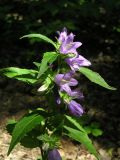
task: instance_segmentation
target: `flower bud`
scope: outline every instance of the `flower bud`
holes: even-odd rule
[[[43,84],[38,90],[38,92],[43,92],[48,89],[48,86],[45,84]]]
[[[61,156],[60,155],[60,154],[56,148],[53,149],[48,151],[48,160],[62,160]]]
[[[68,104],[68,108],[71,114],[78,117],[82,116],[83,112],[84,112],[82,106],[80,104],[73,100],[71,100]]]

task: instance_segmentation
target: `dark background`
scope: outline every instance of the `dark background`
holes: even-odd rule
[[[0,32],[1,30],[0,39],[0,54],[1,66],[10,64],[15,65],[21,60],[22,64],[26,65],[32,60],[38,58],[40,53],[45,49],[47,49],[47,45],[41,45],[38,43],[31,42],[31,44],[26,40],[19,40],[20,37],[26,34],[33,33],[41,33],[47,35],[55,40],[56,31],[60,30],[64,27],[68,28],[69,32],[73,32],[77,35],[76,39],[80,40],[84,45],[81,47],[83,55],[86,56],[86,55],[90,57],[97,56],[100,54],[108,55],[114,57],[119,55],[120,47],[119,43],[120,21],[120,1],[118,0],[73,0],[75,1],[69,0],[58,0],[60,1],[52,0],[11,0],[13,1],[6,0],[0,2]],[[38,47],[40,49],[34,49]]]
[[[119,124],[120,104],[119,91],[120,85],[119,81],[120,75],[119,65],[120,61],[120,0],[50,0],[0,0],[0,5],[0,68],[11,66],[14,66],[31,68],[33,67],[32,62],[41,60],[42,52],[48,50],[52,50],[51,46],[48,44],[33,40],[23,39],[24,40],[19,40],[20,37],[26,34],[33,33],[39,33],[44,34],[56,41],[57,31],[61,31],[63,27],[67,28],[69,32],[76,34],[75,41],[80,40],[83,44],[79,50],[81,54],[92,62],[92,69],[100,73],[110,85],[118,88],[117,91],[110,91],[102,88],[91,83],[83,77],[82,80],[83,88],[85,96],[85,101],[86,111],[93,114],[93,119],[99,121],[104,132],[104,134],[100,140],[101,144],[105,147],[113,147],[115,151],[113,157],[114,160],[118,155],[118,147],[120,144],[119,136],[120,134],[120,122]],[[9,107],[8,112],[17,112],[20,108],[20,104],[17,110],[13,104],[10,104],[12,107],[5,106],[3,102],[5,101],[5,96],[10,96],[10,94],[22,93],[23,94],[30,94],[30,90],[28,85],[24,85],[20,82],[15,81],[6,79],[1,77],[0,81],[1,93],[1,111],[5,111],[7,109],[3,107]],[[34,102],[30,105],[35,105]],[[16,98],[19,103],[19,99]],[[13,103],[13,99],[11,103]],[[25,105],[23,105],[23,109]]]

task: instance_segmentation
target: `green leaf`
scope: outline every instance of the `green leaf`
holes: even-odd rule
[[[32,137],[28,135],[27,135],[21,139],[20,144],[25,147],[28,148],[35,148],[40,146],[39,140],[35,137]]]
[[[38,75],[38,79],[48,68],[48,64],[52,64],[56,59],[58,55],[58,53],[54,52],[48,52],[44,53],[44,54],[40,67],[40,69]]]
[[[14,119],[9,119],[7,123],[7,125],[16,124],[18,122]]]
[[[87,148],[89,152],[96,156],[97,159],[99,160],[98,154],[93,144],[92,143],[92,142],[89,138],[87,134],[83,132],[77,130],[66,126],[63,127],[69,132],[65,135],[67,135],[71,138],[81,143]]]
[[[29,83],[35,83],[37,81],[36,76],[37,73],[39,73],[35,70],[27,69],[23,69],[15,67],[8,67],[10,68],[6,68],[0,69],[0,74],[4,75],[9,78],[15,78],[15,79]]]
[[[91,70],[87,68],[83,67],[82,67],[78,70],[83,74],[91,81],[105,88],[112,90],[116,90],[116,88],[109,86],[105,81],[98,73]]]
[[[80,130],[80,131],[85,132],[85,131],[81,125],[73,118],[69,116],[66,115],[65,117],[66,117],[68,121],[69,121]]]
[[[84,128],[88,135],[89,134],[91,133],[91,126],[85,126]]]
[[[41,156],[38,156],[37,160],[43,160]]]
[[[35,114],[31,114],[33,115],[29,115],[24,117],[16,124],[12,134],[12,138],[8,152],[8,156],[12,150],[18,142],[20,142],[21,139],[29,132],[44,120],[44,119],[41,115]]]
[[[48,90],[49,86],[52,84],[53,76],[54,75],[49,74],[48,75],[44,81],[42,85],[38,90],[39,92],[43,92],[47,90]]]
[[[33,63],[39,70],[41,63],[35,62],[34,62]]]
[[[15,126],[17,122],[15,119],[12,119],[8,120],[6,127],[8,133],[11,135]]]
[[[26,35],[20,38],[20,39],[25,38],[38,38],[53,45],[55,48],[57,47],[55,43],[55,41],[54,43],[51,39],[44,35],[40,34],[29,34],[27,35]]]
[[[38,81],[37,80],[37,79],[34,75],[34,77],[30,75],[21,75],[23,76],[18,76],[14,77],[15,79],[28,83],[33,84]]]
[[[23,69],[15,67],[9,67],[7,68],[0,69],[0,73],[3,74],[8,77],[11,78],[18,76],[28,74],[33,75],[38,72],[35,70],[27,69]]]
[[[92,134],[96,137],[101,136],[103,133],[104,132],[100,129],[92,129]]]
[[[42,144],[48,144],[49,149],[52,149],[56,147],[57,148],[59,144],[59,138],[53,135],[47,135],[46,133],[44,134],[39,136],[36,138],[44,143]]]

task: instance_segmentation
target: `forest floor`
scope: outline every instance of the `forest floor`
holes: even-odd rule
[[[91,59],[94,64],[93,69],[98,72],[105,78],[107,82],[113,86],[117,87],[119,89],[116,91],[110,91],[99,87],[91,83],[83,77],[82,80],[84,82],[83,89],[85,96],[85,102],[86,112],[92,115],[92,121],[94,120],[100,123],[103,131],[103,135],[97,138],[93,138],[94,145],[95,145],[101,157],[101,160],[120,160],[120,122],[119,114],[120,108],[120,100],[118,92],[120,88],[118,73],[120,61],[118,58],[112,58],[108,56],[102,57],[104,56],[100,56],[95,59]],[[39,156],[40,152],[39,148],[31,149],[27,149],[23,147],[18,144],[7,158],[7,152],[9,145],[11,137],[7,132],[5,126],[8,120],[12,118],[18,119],[30,108],[34,108],[40,104],[41,97],[34,95],[31,90],[31,87],[22,83],[18,82],[15,80],[10,80],[6,78],[1,77],[0,80],[0,139],[0,160],[36,160]],[[69,140],[70,139],[62,138],[60,152],[63,157],[65,157],[65,160],[95,160],[94,156],[88,153],[88,152],[83,146]]]

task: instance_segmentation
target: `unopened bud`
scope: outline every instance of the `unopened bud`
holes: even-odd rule
[[[48,160],[62,160],[61,156],[60,155],[60,154],[56,148],[53,149],[48,151]]]
[[[38,92],[43,92],[48,89],[48,86],[45,84],[41,86],[38,90]]]

